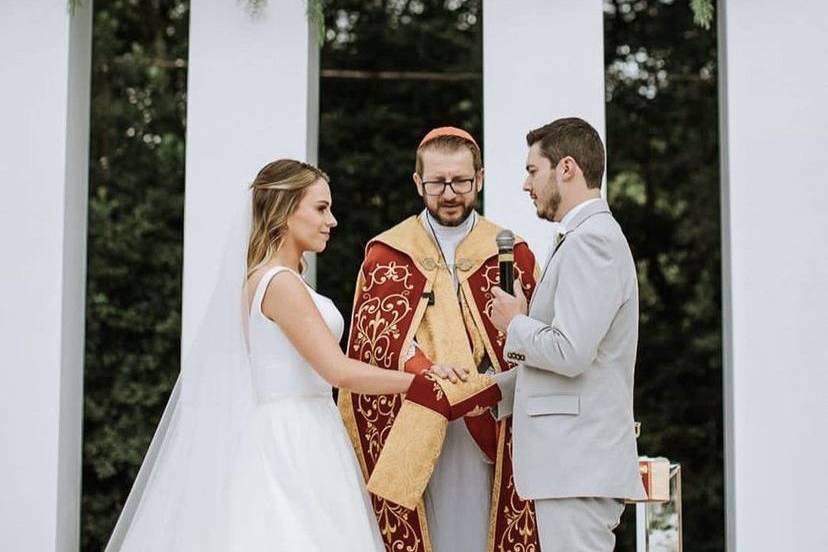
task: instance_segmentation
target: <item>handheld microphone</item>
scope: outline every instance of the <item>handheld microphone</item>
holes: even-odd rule
[[[513,282],[514,284],[514,250],[515,236],[512,231],[506,229],[499,232],[496,237],[496,241],[498,248],[498,255],[500,282],[499,287],[504,291],[514,296]]]

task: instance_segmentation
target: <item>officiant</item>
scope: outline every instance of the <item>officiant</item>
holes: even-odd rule
[[[450,126],[429,131],[417,148],[413,180],[418,193],[423,199],[425,209],[369,241],[357,280],[348,349],[349,356],[387,369],[421,373],[439,365],[451,371],[450,377],[460,384],[471,374],[501,372],[511,368],[502,355],[505,336],[490,321],[492,289],[499,281],[496,236],[501,229],[474,210],[485,175],[478,144],[468,132]],[[510,420],[497,422],[488,409],[480,409],[447,425],[442,453],[434,458],[434,471],[422,499],[410,509],[372,495],[374,509],[388,549],[441,552],[512,550],[517,542],[525,550],[538,550],[533,505],[515,495],[509,450],[511,435]],[[338,404],[367,481],[370,477],[403,401],[399,396],[373,396],[342,392]],[[537,273],[535,260],[525,241],[518,239],[514,249],[515,272],[527,297],[532,295]],[[429,431],[429,427],[411,427],[406,436],[415,446]]]

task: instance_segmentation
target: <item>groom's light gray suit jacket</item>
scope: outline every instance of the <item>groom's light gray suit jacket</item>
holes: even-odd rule
[[[564,238],[546,266],[531,303],[528,316],[517,316],[509,325],[505,349],[506,357],[519,363],[517,368],[497,376],[505,399],[498,404],[498,417],[513,415],[513,461],[517,494],[526,499],[597,497],[641,499],[645,497],[639,473],[633,414],[633,384],[638,332],[638,293],[635,267],[627,241],[604,199],[585,205],[570,221]]]

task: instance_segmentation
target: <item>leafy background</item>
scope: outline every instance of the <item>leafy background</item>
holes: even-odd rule
[[[721,367],[721,316],[717,79],[715,18],[708,31],[693,22],[707,1],[615,0],[604,2],[608,171],[608,192],[614,212],[625,229],[637,261],[641,291],[641,335],[636,387],[636,413],[645,428],[639,442],[641,453],[666,455],[682,463],[684,474],[685,548],[708,552],[724,550]],[[103,549],[164,406],[179,366],[187,53],[189,3],[179,0],[101,0],[94,3],[88,286],[82,518],[82,550]],[[325,0],[324,9],[325,37],[321,56],[320,165],[331,175],[339,230],[328,251],[319,258],[318,288],[349,313],[355,272],[367,239],[421,208],[410,179],[415,145],[426,129],[447,123],[465,127],[482,140],[482,0]],[[619,532],[618,550],[633,551],[634,521],[630,507]]]

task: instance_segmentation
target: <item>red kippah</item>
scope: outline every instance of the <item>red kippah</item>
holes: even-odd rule
[[[428,142],[436,138],[443,136],[456,136],[467,140],[474,144],[475,147],[479,150],[478,144],[470,134],[464,130],[454,127],[442,127],[436,128],[428,132],[419,144],[418,149]]]

